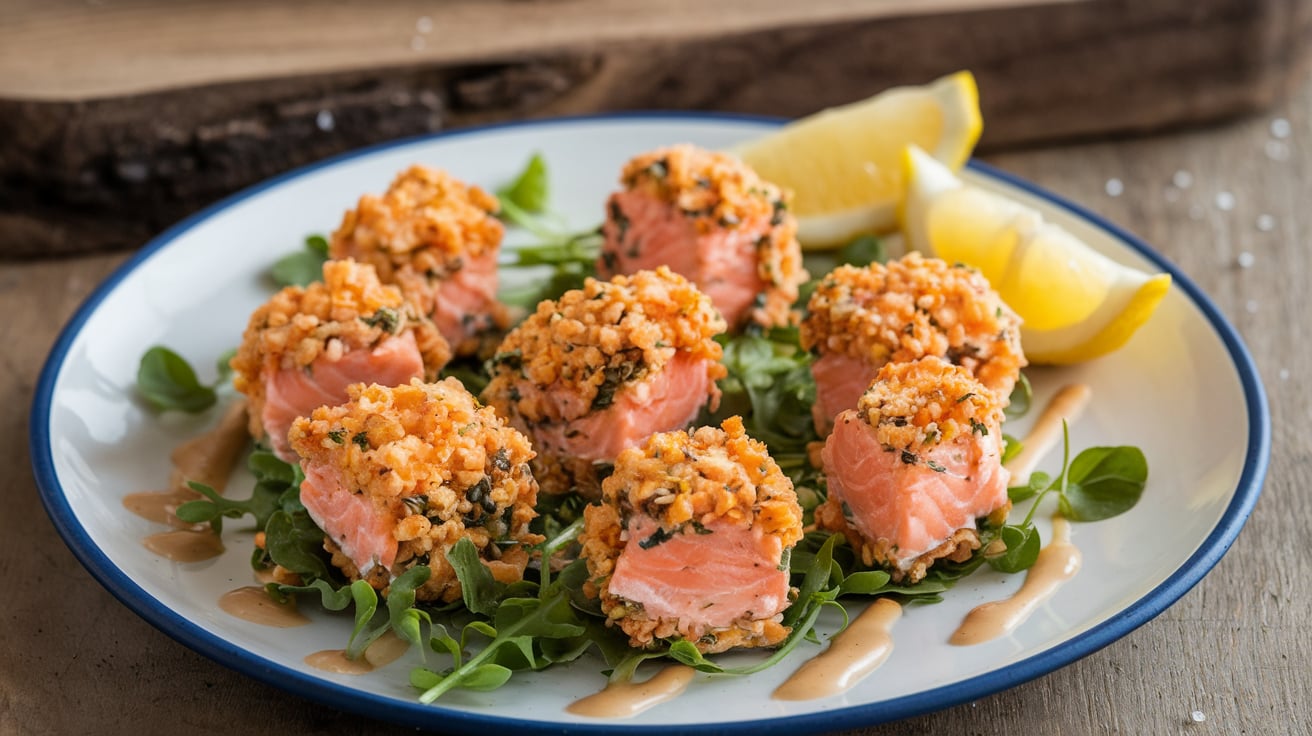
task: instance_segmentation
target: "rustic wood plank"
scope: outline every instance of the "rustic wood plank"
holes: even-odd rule
[[[377,22],[360,22],[360,5],[318,3],[296,17],[290,47],[305,50],[307,34],[327,46],[312,73],[281,56],[285,43],[234,24],[272,23],[262,2],[168,4],[191,19],[183,27],[228,44],[250,43],[249,55],[265,63],[266,76],[256,81],[221,75],[211,84],[75,100],[0,96],[0,257],[29,257],[137,247],[166,226],[227,193],[299,165],[372,142],[497,120],[639,108],[721,110],[795,117],[873,94],[896,84],[921,83],[960,68],[973,69],[979,81],[986,124],[982,150],[1116,133],[1155,131],[1260,110],[1281,98],[1289,78],[1307,62],[1312,13],[1309,0],[1111,0],[963,11],[947,0],[932,4],[941,14],[891,18],[885,11],[904,3],[861,4],[851,0],[752,3],[752,13],[739,0],[702,19],[693,0],[674,4],[668,18],[636,15],[621,0],[503,2],[453,2],[430,14],[436,27],[471,28],[436,57],[410,56],[370,68],[333,71],[339,47],[379,49],[393,34],[409,39],[421,6],[411,3],[373,9]],[[0,20],[0,67],[22,70],[0,78],[10,86],[37,73],[30,59],[70,49],[71,38],[90,33],[98,5],[60,26],[49,20],[72,6],[24,0]],[[149,62],[166,70],[215,59],[209,53],[192,54],[167,23],[157,33],[142,13],[159,1],[132,0],[103,33],[162,48]],[[543,26],[540,36],[523,37],[527,21],[508,23],[495,11],[508,9]],[[114,66],[89,50],[73,54],[85,67]],[[517,45],[512,52],[488,26],[496,22]],[[465,48],[480,27],[488,45]]]
[[[1307,285],[1312,276],[1312,211],[1307,206],[1312,169],[1312,79],[1303,79],[1295,98],[1268,115],[1206,130],[1136,140],[1076,145],[996,155],[990,161],[1068,196],[1143,236],[1209,293],[1247,341],[1269,393],[1275,429],[1270,478],[1248,526],[1219,566],[1176,605],[1132,634],[1070,667],[971,704],[901,722],[849,732],[866,736],[905,734],[1266,734],[1303,732],[1312,720],[1312,642],[1304,620],[1312,605],[1312,558],[1305,540],[1312,512],[1312,385],[1308,381],[1312,344],[1307,338]],[[83,571],[43,517],[21,440],[37,372],[57,330],[79,301],[123,256],[94,256],[70,260],[4,264],[0,273],[0,339],[7,347],[0,358],[0,463],[0,494],[7,502],[0,519],[0,577],[11,582],[10,593],[0,598],[5,637],[0,650],[0,733],[67,734],[197,733],[413,733],[317,706],[226,670],[173,642],[119,604]],[[1288,140],[1271,135],[1273,115],[1290,122]],[[1177,170],[1191,174],[1189,189],[1169,186]],[[1108,196],[1105,185],[1113,177],[1124,185],[1121,196]],[[1233,194],[1233,210],[1217,207],[1217,194]],[[1250,268],[1238,265],[1244,252],[1254,254]],[[1204,712],[1206,723],[1191,723],[1193,710]]]
[[[395,2],[287,0],[275,3],[247,0],[219,3],[179,3],[162,0],[124,0],[109,2],[14,0],[0,8],[0,98],[46,101],[89,100],[236,81],[503,58],[550,49],[707,39],[797,25],[823,25],[901,16],[928,17],[940,13],[1090,0],[815,0],[805,3],[724,0],[710,5],[702,0],[668,0],[652,7],[623,0],[400,0]]]

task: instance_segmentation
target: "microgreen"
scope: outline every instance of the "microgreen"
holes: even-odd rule
[[[1148,470],[1145,457],[1139,448],[1131,446],[1094,447],[1084,450],[1072,460],[1070,456],[1069,428],[1063,420],[1063,463],[1055,479],[1042,472],[1033,473],[1025,484],[1008,488],[1008,494],[1013,503],[1036,498],[1021,524],[1002,526],[997,533],[1007,548],[1003,554],[986,557],[989,565],[1003,572],[1019,572],[1033,565],[1041,548],[1038,532],[1033,525],[1033,518],[1044,497],[1050,493],[1057,493],[1059,512],[1070,521],[1095,521],[1110,518],[1130,510],[1139,500],[1146,485]]]
[[[217,400],[216,388],[227,380],[230,373],[225,358],[230,357],[231,353],[225,353],[217,363],[218,377],[214,383],[207,385],[200,382],[195,371],[187,361],[171,349],[161,346],[154,346],[147,350],[140,359],[137,376],[137,391],[154,408],[161,411],[181,411],[189,413],[200,413],[214,405]]]
[[[515,180],[497,190],[501,216],[506,222],[529,232],[539,241],[535,244],[507,250],[509,258],[500,263],[500,268],[550,267],[550,274],[518,289],[504,290],[498,297],[504,303],[530,310],[543,300],[559,298],[565,291],[581,288],[586,277],[594,276],[602,239],[600,227],[574,233],[564,226],[564,217],[549,210],[550,193],[548,169],[540,154],[535,153]]]
[[[1007,419],[1014,419],[1022,417],[1030,410],[1032,403],[1032,385],[1023,372],[1018,374],[1018,379],[1010,395],[1008,405],[1003,409]]]
[[[280,258],[270,269],[269,276],[278,287],[298,286],[304,287],[321,279],[323,266],[328,259],[329,244],[322,235],[311,235],[306,238],[302,249]]]
[[[841,264],[857,266],[866,266],[874,263],[885,264],[889,258],[886,246],[883,241],[871,234],[863,234],[855,237],[840,249],[838,253],[838,259]]]

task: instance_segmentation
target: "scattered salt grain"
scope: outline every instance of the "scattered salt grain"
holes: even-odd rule
[[[1290,371],[1287,369],[1281,369],[1278,373],[1280,380],[1284,381],[1289,379],[1290,375]]]
[[[1177,170],[1172,177],[1172,183],[1177,187],[1181,189],[1187,189],[1191,187],[1193,182],[1193,177],[1191,173],[1185,170]]]
[[[418,33],[425,34],[430,33],[433,29],[433,22],[430,16],[421,16],[416,22],[416,29]]]
[[[1255,257],[1253,253],[1245,251],[1238,254],[1236,261],[1239,267],[1247,269],[1252,267],[1255,262]]]
[[[1259,307],[1259,303],[1255,300],[1248,300],[1245,305],[1245,308],[1248,313],[1253,314],[1257,313]]]
[[[1105,181],[1105,191],[1108,196],[1117,197],[1123,193],[1124,189],[1123,183],[1120,179],[1112,178]]]
[[[1190,714],[1191,720],[1195,723],[1201,723],[1206,721],[1206,714],[1199,710],[1195,710]]]
[[[1282,118],[1276,118],[1271,121],[1269,128],[1272,136],[1279,139],[1284,139],[1289,137],[1291,132],[1291,126],[1289,120]]]
[[[1227,191],[1222,191],[1217,194],[1215,198],[1215,204],[1217,208],[1223,211],[1229,211],[1233,209],[1235,205],[1235,196],[1231,193]]]
[[[426,42],[422,36],[416,35],[411,40],[410,45],[412,50],[417,51],[424,49]]]
[[[316,116],[315,121],[316,127],[320,130],[326,132],[332,131],[335,127],[335,119],[333,113],[328,110],[320,110]]]
[[[1285,143],[1275,140],[1270,140],[1265,143],[1264,149],[1267,157],[1272,160],[1279,161],[1286,161],[1290,156],[1289,148]]]
[[[1265,232],[1269,232],[1274,230],[1276,226],[1276,218],[1269,214],[1260,214],[1256,220],[1256,226],[1259,231]]]

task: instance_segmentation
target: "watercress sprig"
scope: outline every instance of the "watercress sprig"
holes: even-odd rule
[[[147,350],[140,359],[137,376],[137,391],[155,409],[163,411],[181,411],[193,414],[203,412],[215,404],[217,400],[216,389],[231,377],[231,369],[228,364],[235,351],[226,351],[216,362],[216,380],[210,384],[202,384],[188,361],[169,348],[156,345]]]
[[[270,268],[269,276],[278,287],[297,286],[304,287],[321,279],[323,265],[328,259],[329,243],[322,235],[311,235],[306,238],[302,249],[281,258]]]
[[[1055,479],[1042,472],[1034,472],[1025,484],[1007,489],[1013,504],[1037,496],[1022,522],[1017,525],[1005,525],[998,530],[998,535],[1006,546],[1006,553],[986,558],[989,565],[1003,572],[1019,572],[1033,566],[1041,547],[1041,541],[1032,520],[1044,497],[1051,493],[1057,493],[1060,513],[1069,520],[1077,522],[1102,520],[1116,516],[1129,510],[1138,502],[1146,485],[1148,470],[1146,459],[1141,450],[1135,446],[1089,447],[1070,460],[1069,427],[1063,419],[1063,460],[1061,469]]]

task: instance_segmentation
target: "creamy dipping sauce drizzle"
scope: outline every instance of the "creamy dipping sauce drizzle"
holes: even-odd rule
[[[393,633],[388,631],[367,647],[362,656],[354,660],[347,658],[345,650],[338,649],[318,651],[305,657],[303,661],[310,666],[333,673],[354,675],[363,674],[391,663],[402,656],[409,648],[410,644]]]
[[[122,499],[123,507],[135,514],[150,521],[188,529],[193,526],[178,519],[175,514],[177,507],[189,501],[201,498],[200,494],[188,488],[178,488],[172,490],[139,492],[129,494]]]
[[[149,550],[160,556],[175,562],[187,563],[204,561],[219,556],[225,551],[218,535],[209,530],[180,529],[146,536],[142,544]]]
[[[1028,570],[1022,588],[1008,599],[982,604],[971,611],[948,641],[954,645],[965,646],[983,643],[1010,633],[1025,621],[1035,609],[1078,572],[1082,561],[1082,554],[1070,541],[1069,521],[1059,516],[1053,516],[1053,538],[1040,552],[1034,565]]]
[[[599,692],[576,701],[566,708],[569,713],[596,718],[625,718],[634,716],[656,705],[673,699],[683,692],[694,676],[696,670],[684,665],[670,665],[643,682],[612,682]]]
[[[297,610],[294,598],[289,597],[286,602],[280,603],[270,597],[262,586],[245,586],[228,592],[219,598],[219,605],[222,610],[235,617],[259,625],[282,628],[301,626],[309,623],[309,619]]]
[[[139,492],[126,495],[121,502],[126,509],[148,520],[177,527],[175,531],[153,534],[143,539],[143,545],[152,552],[172,561],[186,563],[205,561],[225,552],[221,540],[207,525],[190,524],[178,519],[175,513],[178,506],[202,496],[185,485],[189,479],[206,484],[220,492],[225,488],[228,478],[248,440],[246,401],[241,399],[230,406],[213,429],[175,448],[170,458],[174,466],[170,482],[171,490]]]
[[[891,629],[902,613],[902,607],[894,601],[881,598],[875,601],[844,630],[834,637],[825,651],[803,664],[794,674],[773,692],[772,697],[781,700],[811,700],[840,694],[848,690],[879,667],[888,658],[893,648]]]
[[[1084,384],[1069,384],[1061,389],[1049,402],[1029,433],[1024,439],[1022,450],[1005,465],[1011,474],[1010,485],[1022,485],[1028,482],[1029,477],[1039,462],[1062,439],[1062,419],[1069,424],[1075,422],[1087,407],[1091,394],[1091,388]]]

